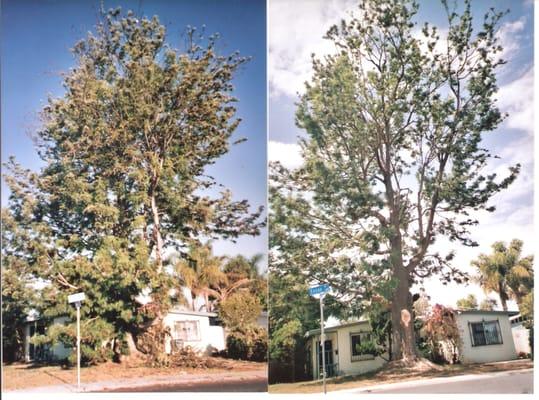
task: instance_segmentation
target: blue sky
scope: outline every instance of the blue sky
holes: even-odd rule
[[[505,49],[504,56],[509,62],[499,71],[498,80],[499,87],[498,102],[501,110],[509,112],[509,118],[493,133],[486,135],[483,144],[501,157],[490,168],[504,176],[508,166],[521,162],[522,168],[520,176],[508,190],[493,197],[490,202],[498,208],[494,214],[479,214],[480,226],[473,228],[472,235],[481,245],[477,248],[462,248],[443,240],[437,242],[438,249],[444,252],[451,249],[458,250],[454,265],[471,273],[470,262],[480,253],[488,253],[493,242],[499,240],[507,242],[514,238],[525,240],[524,254],[534,253],[533,210],[534,165],[533,116],[533,49],[534,45],[533,26],[533,1],[475,0],[472,4],[472,12],[478,23],[490,6],[500,11],[510,8],[510,13],[503,18],[499,34],[500,40]],[[269,113],[269,133],[268,156],[270,160],[277,160],[290,167],[297,167],[302,162],[297,139],[305,135],[294,123],[295,104],[304,87],[303,82],[311,76],[311,54],[323,55],[335,51],[330,42],[321,38],[331,26],[347,16],[357,7],[357,0],[271,0],[268,6],[269,32],[268,37]],[[457,299],[473,292],[480,300],[486,296],[477,285],[461,286],[450,285],[444,286],[435,278],[424,282],[433,302],[454,306]],[[438,26],[442,32],[447,23],[444,10],[439,0],[419,0],[420,10],[416,18],[420,27],[425,22]]]
[[[239,50],[241,55],[251,56],[252,60],[239,71],[234,80],[234,95],[239,99],[237,116],[243,119],[233,138],[247,137],[247,141],[237,146],[208,169],[208,173],[216,178],[218,182],[231,189],[236,200],[248,198],[253,208],[266,204],[266,7],[265,0],[200,0],[196,1],[146,0],[127,1],[104,1],[105,9],[121,6],[123,11],[132,10],[139,15],[150,17],[156,14],[167,29],[167,42],[174,47],[180,47],[182,42],[181,36],[187,25],[198,27],[205,25],[207,34],[219,32],[221,39],[219,48],[224,55]],[[3,160],[13,154],[24,167],[38,170],[42,165],[33,146],[29,133],[34,132],[39,126],[38,114],[49,94],[60,97],[63,93],[61,73],[75,65],[69,49],[89,31],[94,29],[98,16],[99,0],[2,0],[1,37],[2,155]],[[219,254],[243,254],[249,256],[260,252],[266,254],[267,233],[265,229],[261,237],[241,237],[236,244],[224,241],[214,242],[214,251]],[[2,181],[2,206],[7,204],[7,188]]]

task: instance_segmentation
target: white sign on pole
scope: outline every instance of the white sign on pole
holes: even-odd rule
[[[77,387],[80,392],[80,333],[80,313],[81,301],[85,300],[85,296],[84,292],[82,292],[67,296],[69,304],[75,304],[77,311]]]
[[[68,302],[71,303],[81,302],[81,301],[85,300],[85,296],[84,292],[79,292],[81,293],[78,293],[71,295],[68,296]]]

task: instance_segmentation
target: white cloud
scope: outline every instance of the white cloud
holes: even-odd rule
[[[303,163],[303,159],[301,155],[301,149],[299,145],[294,143],[285,143],[274,141],[269,141],[268,146],[268,161],[279,161],[284,166],[291,169],[299,167]]]
[[[501,86],[497,95],[498,100],[498,104],[502,112],[508,112],[509,116],[505,122],[506,126],[510,128],[526,131],[529,135],[533,136],[534,120],[533,104],[534,96],[534,72],[532,67],[521,76],[508,84]]]
[[[522,38],[521,32],[523,32],[525,27],[527,17],[523,16],[515,21],[510,21],[505,23],[501,25],[496,34],[497,38],[498,38],[503,49],[500,55],[501,58],[506,60],[517,52],[520,48],[520,42]]]
[[[282,95],[293,97],[304,90],[304,82],[310,78],[312,72],[311,55],[313,52],[318,56],[332,53],[334,48],[331,42],[322,38],[330,27],[348,15],[349,11],[355,8],[357,4],[357,0],[297,0],[292,3],[287,0],[274,0],[269,3],[268,10],[269,36],[268,73],[269,77],[270,97]]]

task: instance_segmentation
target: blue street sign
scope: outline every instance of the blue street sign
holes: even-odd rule
[[[314,296],[312,295],[322,294],[327,292],[331,289],[330,288],[329,284],[323,284],[321,285],[309,288],[309,295]]]

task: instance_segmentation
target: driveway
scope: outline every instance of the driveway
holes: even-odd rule
[[[525,370],[520,370],[483,374],[478,374],[414,381],[393,384],[379,385],[357,389],[338,391],[331,393],[367,394],[372,393],[377,394],[381,393],[424,394],[452,394],[456,393],[479,394],[533,394],[533,369],[527,369]]]

